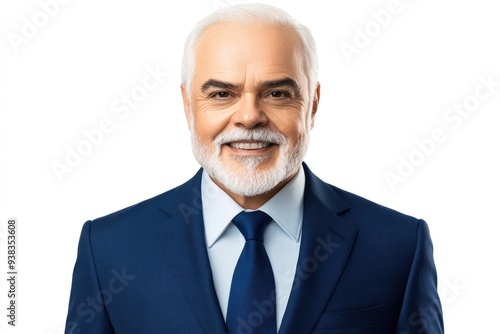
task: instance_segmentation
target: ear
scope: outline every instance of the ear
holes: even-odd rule
[[[191,110],[190,100],[187,94],[186,87],[182,83],[180,87],[181,88],[181,92],[182,96],[184,109],[185,115],[187,121],[188,127],[189,128],[190,123],[192,115]]]
[[[312,98],[313,98],[312,106],[311,119],[310,127],[311,129],[314,127],[314,123],[315,117],[318,107],[320,99],[320,89],[321,87],[319,82],[318,82]]]

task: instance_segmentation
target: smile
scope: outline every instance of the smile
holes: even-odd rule
[[[228,144],[230,145],[230,146],[237,149],[251,150],[255,150],[269,147],[272,143],[262,142],[233,142]]]

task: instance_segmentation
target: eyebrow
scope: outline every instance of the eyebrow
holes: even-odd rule
[[[287,86],[291,88],[296,94],[300,94],[300,87],[296,81],[288,77],[283,78],[275,80],[260,82],[256,85],[262,89],[267,89],[280,87]],[[212,79],[208,79],[201,87],[201,91],[204,92],[212,88],[216,88],[234,90],[242,90],[242,84],[234,84],[229,82]]]
[[[296,81],[290,78],[286,77],[281,79],[270,81],[265,81],[258,84],[258,86],[262,88],[263,89],[267,89],[280,87],[287,86],[293,90],[295,94],[299,94],[300,92],[300,87]]]
[[[201,87],[201,91],[204,92],[211,88],[217,88],[234,90],[242,88],[241,87],[241,85],[236,85],[229,82],[222,81],[214,79],[208,79]]]

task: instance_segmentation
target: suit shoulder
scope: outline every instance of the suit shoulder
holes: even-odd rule
[[[405,222],[417,226],[419,219],[400,212],[353,193],[340,188],[322,180],[310,171],[307,165],[304,164],[304,170],[306,174],[306,188],[312,193],[316,193],[316,198],[323,202],[334,214],[339,214],[345,217],[355,218],[354,220],[358,222],[374,223],[379,221],[394,222],[392,221]]]
[[[413,256],[418,240],[420,231],[427,230],[427,225],[425,221],[409,215],[400,212],[382,205],[358,195],[329,184],[329,188],[345,201],[349,208],[339,215],[343,219],[352,223],[357,229],[357,238],[360,245],[371,245],[372,249],[386,249],[389,247],[405,254],[409,259]]]
[[[345,214],[346,217],[358,218],[355,221],[364,221],[369,222],[372,224],[388,224],[393,225],[397,223],[417,228],[418,223],[421,219],[411,216],[391,208],[385,206],[364,197],[342,189],[330,184],[327,184],[330,189],[346,202],[349,208]]]

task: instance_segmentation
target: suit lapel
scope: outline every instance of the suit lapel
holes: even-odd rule
[[[196,315],[201,325],[207,333],[225,333],[225,324],[213,284],[212,274],[206,248],[201,199],[201,169],[194,177],[183,185],[172,191],[172,196],[160,207],[167,219],[162,221],[157,225],[160,238],[166,254],[175,275],[192,310]]]
[[[326,184],[320,180],[307,167],[304,163],[304,168],[306,175],[306,183],[304,199],[303,225],[300,252],[291,294],[288,302],[279,333],[308,333],[312,332],[327,304],[334,290],[346,264],[356,236],[356,230],[355,226],[341,218],[337,214],[348,209],[347,204]]]
[[[317,178],[304,163],[306,178],[302,239],[298,262],[292,290],[279,332],[284,333],[307,333],[312,332],[329,300],[346,264],[356,236],[356,227],[339,217],[339,213],[349,209],[344,201],[326,184]],[[165,219],[158,220],[157,227],[158,234],[171,267],[188,302],[206,333],[226,333],[225,324],[213,283],[211,270],[206,247],[201,198],[201,169],[194,177],[183,185],[170,192],[170,196],[160,208]]]

